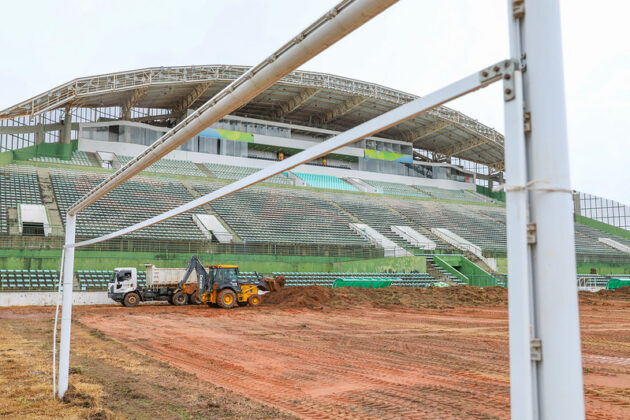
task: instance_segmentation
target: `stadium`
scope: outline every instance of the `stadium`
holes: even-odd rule
[[[507,417],[510,409],[506,310],[508,275],[505,152],[504,135],[453,109],[443,105],[226,196],[131,233],[75,249],[72,279],[75,306],[69,398],[52,403],[60,417],[120,416],[134,418],[141,411],[148,417],[363,418]],[[3,370],[14,367],[17,377],[33,388],[39,382],[15,365],[16,352],[26,352],[42,375],[51,375],[48,356],[16,350],[16,343],[52,343],[49,307],[57,301],[68,214],[74,204],[120,169],[131,164],[158,140],[252,69],[238,64],[146,68],[77,78],[0,111],[0,307],[0,322],[8,336],[2,342]],[[134,225],[223,188],[417,99],[416,95],[340,75],[294,70],[77,214],[76,241],[88,241]],[[601,291],[611,282],[630,277],[630,209],[622,204],[578,191],[572,191],[577,288],[594,295],[580,294],[587,414],[606,413],[606,419],[628,416],[628,394],[621,391],[630,374],[622,343],[628,339],[627,301]],[[137,270],[138,286],[146,285],[149,267],[185,268],[194,254],[206,265],[238,265],[240,278],[284,277],[286,287],[265,297],[261,308],[238,308],[225,314],[187,299],[184,307],[146,303],[137,308],[121,308],[108,297],[108,284],[121,266]],[[332,287],[339,282],[382,281],[392,286],[382,291]],[[606,316],[620,320],[616,330],[597,330]],[[29,404],[22,416],[37,416],[38,404]],[[0,414],[21,416],[6,403]],[[353,334],[370,325],[376,335]],[[414,327],[396,332],[396,320]],[[429,317],[421,321],[412,317],[415,309]],[[117,404],[111,402],[119,389],[125,390]],[[116,357],[129,359],[118,367]],[[214,396],[203,397],[209,386]],[[303,330],[299,339],[290,331]]]
[[[501,194],[490,190],[503,180],[503,136],[454,110],[442,107],[430,113],[270,179],[258,187],[236,193],[188,214],[122,237],[119,241],[94,246],[93,251],[111,251],[111,256],[79,257],[80,268],[98,268],[99,276],[78,270],[76,287],[82,291],[106,285],[122,251],[131,260],[134,253],[153,252],[152,262],[162,253],[184,266],[190,252],[206,253],[217,262],[239,261],[244,271],[293,272],[295,257],[303,257],[297,266],[312,264],[308,272],[326,272],[338,261],[396,256],[429,262],[428,270],[439,278],[437,271],[447,270],[451,279],[473,285],[504,284],[506,271],[505,210]],[[56,270],[68,207],[104,178],[104,174],[125,164],[162,135],[178,120],[212,97],[246,71],[245,67],[223,65],[144,69],[77,79],[0,112],[3,117],[3,163],[2,233],[10,249],[25,251],[10,268],[21,272],[3,280],[3,286],[40,290],[37,270]],[[413,99],[412,95],[365,82],[325,74],[294,72],[148,169],[141,176],[115,190],[79,217],[76,236],[86,240],[143,220],[252,173]],[[611,275],[629,273],[627,231],[581,215],[575,212],[576,252],[580,277],[588,277],[594,287],[604,286]],[[481,269],[459,271],[437,255],[457,255]],[[31,249],[47,251],[36,258],[27,257]],[[577,192],[574,198],[577,209],[584,208]],[[395,259],[389,270],[397,273]],[[142,264],[144,255],[131,265]],[[273,263],[263,262],[273,255]]]

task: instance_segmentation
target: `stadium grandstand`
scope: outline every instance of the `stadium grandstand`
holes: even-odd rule
[[[330,285],[340,271],[346,276],[392,278],[394,284],[424,287],[437,281],[484,286],[506,284],[506,216],[503,193],[491,190],[504,181],[503,135],[452,109],[439,107],[427,113],[261,183],[130,235],[77,250],[76,290],[103,290],[114,267],[131,266],[144,270],[144,262],[173,267],[184,266],[192,253],[217,263],[238,263],[246,276],[254,271],[286,275],[289,285],[317,284]],[[67,211],[74,202],[139,153],[248,69],[242,66],[212,65],[150,68],[75,79],[0,112],[0,291],[55,290]],[[76,237],[89,240],[159,214],[284,159],[411,100],[416,96],[375,84],[322,73],[295,71],[162,159],[79,214]],[[576,192],[575,233],[579,280],[601,288],[612,274],[630,273],[630,236],[625,205]]]

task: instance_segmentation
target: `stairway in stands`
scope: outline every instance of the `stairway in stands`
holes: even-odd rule
[[[210,178],[217,178],[217,176],[213,173],[211,172],[209,168],[202,163],[196,163],[195,165],[205,174]]]
[[[238,235],[219,214],[217,214],[214,210],[208,203],[200,207],[202,209],[208,214],[214,215],[217,219],[226,229],[232,236],[232,243],[242,243],[243,241]],[[190,193],[195,199],[203,196],[194,188],[190,182],[186,180],[182,180],[181,183]]]
[[[89,152],[87,152],[85,153],[88,158],[89,162],[93,165],[92,166],[100,168],[101,166],[101,165],[98,159],[95,154],[96,153]]]
[[[450,273],[440,266],[434,262],[433,257],[427,254],[426,259],[426,271],[431,275],[438,281],[442,281],[453,285],[461,283],[457,277]]]
[[[389,210],[408,222],[407,225],[411,227],[424,236],[435,242],[439,249],[454,249],[452,246],[441,239],[428,229],[421,225],[417,223],[405,214],[401,212],[394,207],[390,205],[386,202],[384,203]]]
[[[37,168],[37,176],[43,205],[46,207],[51,227],[51,236],[64,236],[64,230],[60,212],[57,202],[55,198],[54,191],[50,176],[49,168]]]

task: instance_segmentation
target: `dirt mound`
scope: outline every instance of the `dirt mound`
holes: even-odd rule
[[[630,286],[624,286],[619,288],[614,291],[615,295],[626,298],[630,298]]]
[[[579,292],[579,300],[580,304],[584,304],[598,306],[609,306],[613,304],[609,301],[630,301],[630,286],[626,286],[613,290],[602,289],[596,292],[591,292],[585,291]],[[629,307],[630,303],[628,303]]]
[[[304,287],[289,287],[283,288],[276,292],[266,294],[263,298],[263,304],[268,305],[273,305],[282,308],[304,307],[311,308],[319,307],[331,301],[332,290],[321,286],[308,286]]]
[[[507,290],[500,287],[481,288],[466,286],[418,289],[393,286],[380,289],[346,288],[336,288],[332,289],[319,286],[309,286],[301,287],[297,286],[285,288],[277,292],[267,294],[262,301],[266,305],[272,305],[281,308],[306,308],[317,309],[362,306],[378,307],[397,306],[408,308],[426,308],[445,309],[457,306],[502,305],[507,304]]]

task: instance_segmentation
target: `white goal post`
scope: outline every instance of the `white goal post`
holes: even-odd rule
[[[63,265],[63,297],[58,396],[63,397],[68,385],[72,304],[72,280],[75,248],[111,239],[155,224],[245,188],[410,119],[456,98],[502,80],[505,116],[505,149],[507,226],[511,412],[513,419],[584,419],[584,404],[577,297],[574,233],[571,205],[559,8],[558,0],[507,0],[509,25],[510,58],[490,66],[421,98],[412,101],[286,159],[183,205],[136,224],[97,238],[75,243],[76,214],[208,126],[243,104],[282,77],[391,5],[397,0],[345,0],[262,63],[254,67],[205,104],[136,158],[110,176],[71,207],[66,218],[66,236]]]

